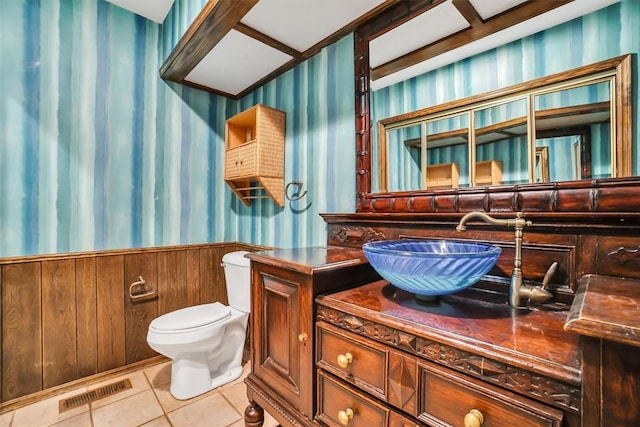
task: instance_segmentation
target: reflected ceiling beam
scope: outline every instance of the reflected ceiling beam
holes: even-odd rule
[[[450,36],[426,46],[372,69],[372,79],[376,80],[404,69],[439,55],[495,33],[569,3],[575,0],[538,1],[531,0],[488,19],[484,21],[479,17],[473,17],[470,8],[475,10],[471,4],[465,5],[469,0],[454,0],[453,4],[471,24],[471,26]]]
[[[482,18],[478,13],[469,0],[452,0],[452,4],[469,23],[472,27],[478,25],[483,25],[484,22]]]

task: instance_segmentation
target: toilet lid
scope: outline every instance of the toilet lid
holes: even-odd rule
[[[215,323],[224,320],[231,316],[231,308],[218,302],[214,303],[204,304],[185,308],[170,312],[158,317],[151,322],[150,327],[157,330],[170,331],[176,331],[195,328]]]

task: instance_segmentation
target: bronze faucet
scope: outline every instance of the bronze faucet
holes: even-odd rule
[[[456,231],[461,232],[466,230],[465,224],[470,220],[476,218],[481,219],[494,226],[515,227],[515,243],[514,264],[511,277],[508,300],[510,306],[515,308],[524,307],[529,300],[534,303],[539,304],[546,302],[554,296],[545,289],[550,277],[557,267],[557,263],[553,263],[546,275],[542,286],[534,286],[523,283],[522,266],[522,251],[523,231],[524,227],[531,226],[532,222],[523,218],[521,212],[516,213],[516,219],[496,219],[483,212],[477,211],[473,211],[464,215],[456,227]]]

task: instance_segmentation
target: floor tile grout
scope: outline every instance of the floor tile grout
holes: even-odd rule
[[[103,381],[106,384],[118,378],[129,378],[134,382],[133,389],[125,390],[129,393],[119,398],[111,396],[113,400],[96,407],[97,400],[72,409],[78,412],[67,417],[61,415],[58,410],[59,399],[64,399],[63,395],[53,396],[9,412],[10,415],[1,414],[0,426],[17,427],[31,423],[35,420],[39,420],[43,426],[53,426],[57,424],[70,426],[80,421],[91,427],[100,427],[108,423],[118,422],[118,416],[126,417],[128,412],[136,413],[141,409],[140,404],[144,402],[144,414],[139,414],[138,418],[127,418],[132,426],[140,427],[151,422],[155,426],[178,427],[185,426],[185,420],[190,419],[197,425],[207,425],[211,415],[205,408],[209,404],[203,399],[210,399],[218,405],[223,405],[225,418],[235,420],[230,422],[219,418],[218,422],[225,422],[226,427],[241,425],[244,418],[243,406],[249,402],[242,399],[247,390],[243,380],[248,371],[247,367],[239,379],[186,401],[179,401],[170,394],[169,366],[164,365],[171,362],[164,362],[157,365],[149,366]],[[70,397],[90,389],[85,386],[80,386],[75,390],[70,390],[64,394]],[[22,411],[19,421],[16,417],[18,411]],[[141,395],[151,389],[151,395]],[[199,404],[201,405],[191,407],[193,412],[189,411],[189,406]],[[153,418],[142,421],[147,415]],[[265,423],[265,427],[271,426],[276,424]],[[128,403],[126,399],[135,399]],[[73,421],[68,421],[76,417],[80,417]],[[97,411],[101,414],[96,418]],[[174,421],[169,417],[174,415]]]

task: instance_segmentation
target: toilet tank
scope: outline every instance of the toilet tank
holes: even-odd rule
[[[250,310],[250,260],[243,256],[250,252],[244,251],[237,251],[225,254],[222,259],[222,265],[224,269],[228,301],[230,306],[238,310],[248,313]]]

